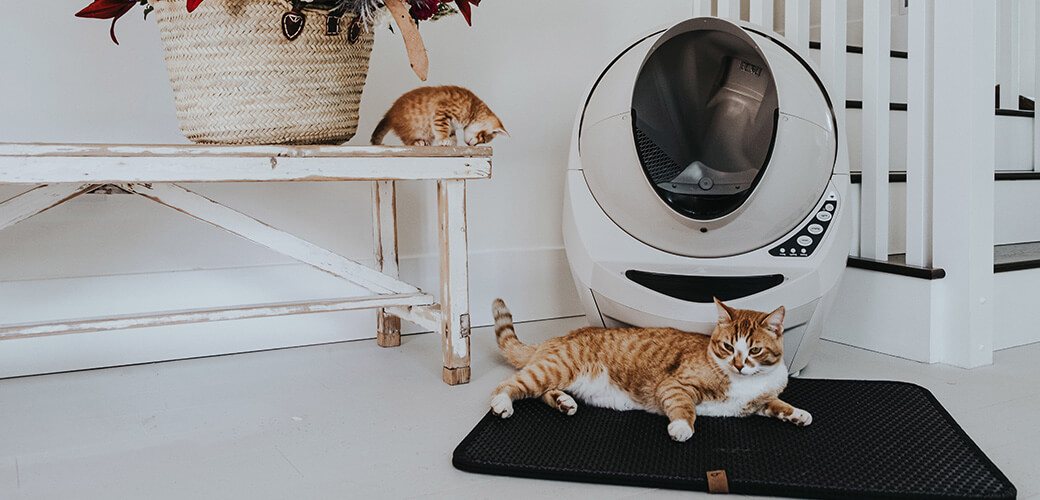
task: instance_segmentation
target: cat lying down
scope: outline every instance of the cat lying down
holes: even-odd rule
[[[536,397],[567,415],[574,415],[578,408],[575,397],[590,405],[621,410],[638,409],[667,416],[671,420],[666,430],[675,441],[686,441],[693,435],[695,416],[733,416],[762,415],[805,426],[813,421],[810,414],[777,398],[787,385],[787,369],[783,362],[783,306],[769,313],[731,308],[716,299],[718,322],[711,336],[668,328],[580,328],[566,335],[530,345],[521,343],[514,332],[511,313],[500,298],[493,302],[497,342],[505,358],[519,370],[501,383],[492,393],[491,408],[496,415],[506,419],[513,414],[513,400]]]

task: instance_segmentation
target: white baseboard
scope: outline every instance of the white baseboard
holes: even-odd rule
[[[839,296],[824,329],[823,338],[848,345],[922,362],[934,362],[939,353],[933,351],[938,339],[930,339],[932,308],[933,281],[853,268],[848,268],[839,291]],[[998,350],[1040,342],[1040,330],[1036,326],[1035,314],[1036,298],[1040,289],[1040,268],[994,274],[994,300],[993,350]]]
[[[4,324],[209,306],[311,299],[356,295],[359,289],[303,264],[293,264],[62,279],[0,282],[0,301],[4,308]],[[11,377],[345,341],[374,338],[375,313],[369,310],[144,328],[117,331],[7,340],[0,343],[0,377]],[[497,296],[506,300],[518,321],[564,317],[582,313],[562,248],[473,252],[470,256],[471,318],[473,326],[491,325],[490,302]],[[439,295],[436,256],[402,258],[401,267],[404,279],[435,295]],[[405,324],[405,333],[423,331],[413,325]],[[441,359],[430,359],[431,365],[441,364]]]
[[[826,322],[822,338],[860,348],[922,362],[932,362],[930,333],[931,281],[927,280],[848,267],[840,285],[835,305]]]
[[[994,322],[993,349],[998,350],[1033,343],[1040,342],[1040,330],[1037,326],[1036,316],[1037,298],[1040,287],[1040,269],[1022,270],[998,273],[994,274]]]

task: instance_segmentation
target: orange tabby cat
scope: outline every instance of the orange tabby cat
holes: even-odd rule
[[[577,411],[576,397],[590,405],[621,410],[641,409],[669,417],[668,433],[675,441],[685,441],[691,437],[696,416],[729,416],[764,415],[804,426],[811,424],[811,414],[778,399],[787,382],[787,370],[782,359],[782,327],[785,311],[783,306],[768,314],[749,310],[734,309],[717,300],[718,322],[711,336],[666,328],[581,328],[566,335],[532,345],[522,344],[514,333],[511,315],[501,298],[492,303],[498,344],[506,359],[519,370],[500,384],[492,393],[491,408],[496,415],[506,419],[513,414],[513,400],[536,396],[561,412],[572,415]]]
[[[444,146],[453,146],[457,144],[456,129],[462,129],[465,145],[473,146],[489,142],[499,134],[507,134],[499,118],[489,109],[487,105],[469,90],[456,86],[441,86],[437,87],[421,87],[408,92],[397,99],[376,127],[371,138],[371,144],[380,145],[388,131],[392,130],[406,145],[419,146],[433,145]]]

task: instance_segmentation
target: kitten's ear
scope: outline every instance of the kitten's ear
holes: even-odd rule
[[[785,315],[785,308],[781,306],[768,315],[763,322],[769,332],[778,336],[782,336],[783,327],[783,323]]]
[[[500,135],[498,134],[504,135],[507,137],[511,137],[508,133],[504,128],[500,127],[490,131],[494,135]]]
[[[716,298],[712,298],[717,306],[718,314],[718,324],[727,324],[732,322],[733,310],[728,306],[724,304]]]

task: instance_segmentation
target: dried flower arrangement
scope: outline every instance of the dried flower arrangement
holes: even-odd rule
[[[285,0],[291,6],[281,20],[284,35],[292,41],[292,30],[286,28],[286,23],[304,19],[302,12],[305,8],[326,11],[338,17],[348,15],[357,20],[363,27],[370,28],[384,9],[388,10],[401,30],[412,66],[418,76],[425,81],[427,64],[425,50],[416,28],[418,22],[434,19],[457,12],[449,4],[454,3],[467,21],[471,25],[471,5],[479,5],[480,0]],[[145,18],[153,8],[147,0],[94,0],[87,7],[76,13],[77,17],[104,19],[113,19],[109,34],[114,43],[118,44],[114,30],[116,21],[137,5],[143,5]],[[203,0],[186,0],[186,11],[193,12]]]

